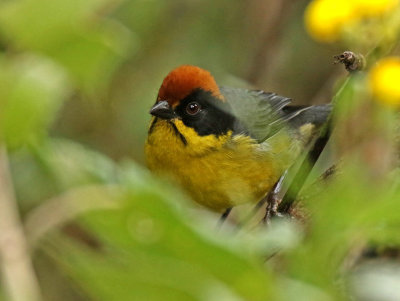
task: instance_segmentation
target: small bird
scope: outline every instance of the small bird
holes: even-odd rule
[[[146,159],[149,169],[155,173],[168,177],[179,183],[196,202],[218,212],[225,212],[234,206],[245,203],[256,203],[261,200],[296,159],[310,141],[317,128],[325,122],[331,110],[330,105],[308,106],[288,106],[292,99],[263,91],[224,87],[219,87],[209,72],[196,66],[184,65],[173,70],[165,77],[159,90],[156,102],[149,112],[152,116],[145,146]]]

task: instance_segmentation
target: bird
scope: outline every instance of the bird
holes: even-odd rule
[[[290,105],[291,99],[274,93],[248,89],[219,86],[209,71],[193,65],[182,65],[172,70],[164,79],[159,90],[155,103],[150,110],[151,118],[145,145],[145,155],[148,168],[157,175],[168,178],[182,187],[194,201],[216,212],[227,214],[235,206],[246,203],[256,203],[265,197],[274,185],[305,149],[317,131],[326,121],[331,111],[331,105],[299,106]]]

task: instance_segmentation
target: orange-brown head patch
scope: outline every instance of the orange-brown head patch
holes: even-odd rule
[[[165,78],[159,90],[157,101],[166,100],[173,108],[184,98],[196,89],[201,89],[212,92],[213,95],[223,100],[223,98],[217,85],[212,75],[207,71],[196,66],[188,65],[183,65],[171,71]]]

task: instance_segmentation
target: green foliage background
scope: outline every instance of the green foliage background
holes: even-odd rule
[[[302,24],[303,11],[307,1],[292,1],[162,0],[9,0],[0,2],[0,144],[6,146],[13,184],[34,268],[43,300],[350,300],[349,293],[355,271],[344,267],[354,251],[369,244],[397,246],[400,215],[397,184],[394,180],[372,186],[364,169],[351,165],[348,172],[316,197],[311,197],[306,203],[313,217],[307,228],[286,220],[250,230],[237,231],[227,225],[226,230],[216,231],[216,215],[194,208],[181,192],[152,178],[144,167],[143,148],[149,117],[148,110],[154,101],[163,77],[173,68],[181,64],[194,64],[210,70],[220,84],[263,88],[293,98],[296,103],[328,103],[334,93],[337,79],[345,75],[342,69],[331,64],[333,56],[343,49],[318,45],[307,37]],[[338,101],[349,104],[361,94],[357,86],[364,78],[352,77],[337,96]],[[7,301],[7,282],[3,275],[1,290]],[[265,261],[279,249],[281,255]],[[378,289],[382,282],[372,281]],[[399,282],[397,274],[390,279]],[[343,105],[342,111],[352,110]]]

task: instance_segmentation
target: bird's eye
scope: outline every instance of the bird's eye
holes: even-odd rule
[[[195,115],[199,112],[201,108],[200,104],[199,104],[196,102],[190,102],[187,106],[186,108],[186,112],[190,115]]]

